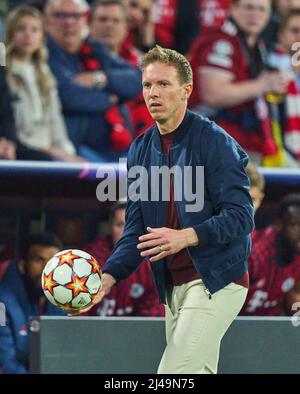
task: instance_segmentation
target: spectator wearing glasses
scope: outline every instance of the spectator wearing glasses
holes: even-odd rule
[[[90,11],[89,20],[90,36],[93,40],[105,43],[112,55],[119,56],[130,63],[134,67],[139,67],[141,62],[142,52],[128,41],[124,42],[124,41],[128,34],[128,24],[126,16],[126,9],[122,0],[101,0],[95,2]],[[140,135],[149,127],[153,125],[153,120],[148,111],[144,102],[142,94],[134,100],[129,101],[127,105],[130,113],[134,128],[135,135]]]
[[[122,60],[111,55],[105,45],[85,37],[87,29],[87,16],[89,8],[85,0],[48,0],[45,10],[45,21],[48,34],[48,42],[50,66],[58,81],[58,87],[63,106],[64,114],[70,137],[83,157],[91,161],[115,161],[126,154],[132,140],[133,133],[127,109],[123,104],[128,100],[137,97],[141,91],[141,72]]]

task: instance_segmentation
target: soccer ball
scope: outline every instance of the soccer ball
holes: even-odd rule
[[[93,300],[101,287],[101,270],[96,260],[89,254],[83,251],[74,249],[68,249],[60,252],[54,255],[47,263],[42,273],[42,288],[47,299],[56,306],[69,311],[79,310],[88,306]]]

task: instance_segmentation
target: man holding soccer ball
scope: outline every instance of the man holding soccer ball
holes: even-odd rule
[[[156,124],[132,143],[128,156],[128,201],[126,211],[126,223],[123,235],[117,244],[103,271],[102,286],[94,303],[100,302],[116,282],[129,276],[138,266],[145,257],[149,257],[156,287],[161,302],[165,304],[167,345],[158,368],[158,373],[216,373],[221,339],[242,307],[247,294],[248,284],[247,260],[250,250],[250,234],[253,228],[253,208],[249,191],[249,181],[245,171],[248,160],[246,153],[225,131],[209,120],[187,110],[188,99],[192,91],[192,73],[190,65],[186,58],[175,51],[157,46],[148,52],[143,59],[143,92],[146,105]],[[137,180],[131,176],[131,169],[144,167],[141,188],[145,186],[148,191],[158,191],[159,198],[145,197],[137,199],[133,189]],[[152,169],[169,166],[168,179],[158,176],[154,178]],[[168,198],[164,195],[166,183],[168,187]],[[197,204],[191,204],[191,193]],[[183,184],[179,182],[183,176]]]

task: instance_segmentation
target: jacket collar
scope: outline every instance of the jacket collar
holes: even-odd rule
[[[175,149],[179,146],[185,137],[186,139],[189,133],[189,129],[188,126],[191,121],[193,118],[193,113],[189,110],[187,110],[183,119],[181,123],[178,127],[174,132],[176,132],[176,134],[173,141],[171,149]],[[153,143],[156,150],[161,154],[162,154],[162,148],[161,144],[160,133],[158,128],[156,124],[154,128],[153,139]]]

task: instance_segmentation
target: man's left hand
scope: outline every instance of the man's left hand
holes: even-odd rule
[[[153,228],[147,227],[148,234],[143,235],[138,238],[140,242],[137,246],[138,249],[148,249],[141,252],[141,257],[150,257],[151,262],[159,261],[167,256],[177,253],[183,249],[187,247],[194,246],[198,245],[199,240],[197,234],[193,228],[189,228],[178,230],[168,228],[164,227],[160,228]]]

